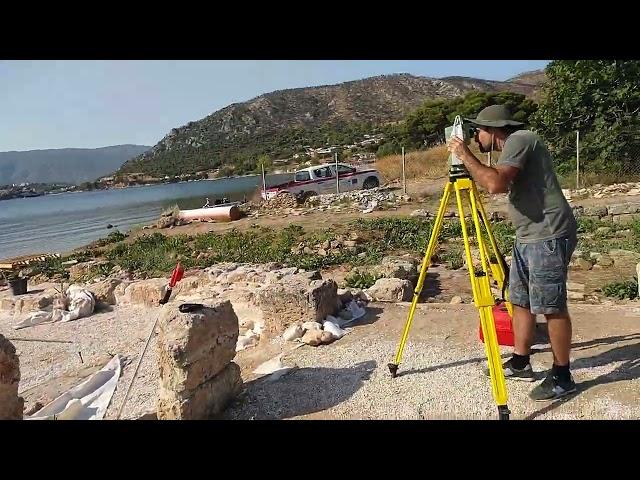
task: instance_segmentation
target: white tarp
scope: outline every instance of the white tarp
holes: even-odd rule
[[[13,326],[14,329],[19,329],[46,323],[58,322],[59,321],[65,322],[74,320],[88,316],[92,314],[95,308],[95,296],[88,290],[78,286],[72,285],[67,289],[66,294],[69,300],[69,311],[54,308],[51,312],[43,311],[34,312],[30,316]]]
[[[81,383],[66,392],[34,414],[24,418],[29,420],[101,420],[104,416],[115,390],[121,371],[121,363],[122,359],[121,355],[116,355],[100,370]]]

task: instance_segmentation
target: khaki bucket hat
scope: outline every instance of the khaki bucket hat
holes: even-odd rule
[[[478,116],[474,119],[465,118],[465,120],[479,126],[494,127],[498,128],[508,126],[523,126],[525,123],[514,120],[510,111],[505,105],[492,105],[485,108],[479,112]]]

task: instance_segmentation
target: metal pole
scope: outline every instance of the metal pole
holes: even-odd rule
[[[405,165],[405,149],[403,145],[402,150],[402,177],[403,193],[406,194],[407,192],[406,184]]]
[[[262,176],[263,191],[263,195],[266,201],[266,183],[265,179],[264,160],[261,164]]]
[[[580,164],[579,161],[579,131],[577,131],[576,134],[576,189],[580,188],[579,187]]]
[[[339,185],[339,180],[338,161],[338,156],[337,152],[334,152],[335,163],[336,173],[336,193],[340,194]]]

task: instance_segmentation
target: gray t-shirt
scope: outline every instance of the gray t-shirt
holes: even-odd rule
[[[511,187],[509,197],[511,219],[516,229],[516,238],[518,242],[529,243],[576,235],[577,224],[571,208],[564,196],[558,181],[550,154],[540,138],[533,132],[526,130],[520,130],[511,134],[506,141],[497,164],[514,166],[520,169]]]

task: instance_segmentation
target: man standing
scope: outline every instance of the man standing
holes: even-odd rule
[[[509,209],[511,219],[516,229],[516,235],[509,277],[510,300],[513,304],[513,319],[515,346],[513,357],[503,364],[505,378],[532,382],[536,379],[530,363],[530,349],[534,339],[536,314],[542,314],[546,316],[553,355],[553,367],[545,380],[531,391],[530,398],[540,401],[555,399],[575,391],[576,387],[570,372],[571,322],[567,307],[566,285],[568,266],[577,242],[577,224],[571,208],[563,195],[547,148],[535,133],[521,129],[523,123],[513,120],[510,112],[504,105],[492,105],[482,110],[475,119],[465,119],[476,126],[475,139],[483,153],[494,150],[503,152],[494,168],[481,163],[462,140],[454,137],[447,148],[462,161],[475,182],[492,193],[509,193]]]

